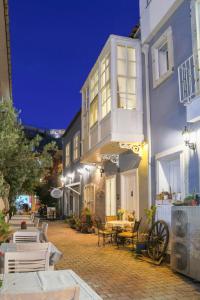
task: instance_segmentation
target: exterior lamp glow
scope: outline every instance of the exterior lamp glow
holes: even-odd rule
[[[67,178],[65,176],[61,176],[60,179],[63,185],[64,183],[65,185]]]
[[[190,142],[190,133],[187,126],[185,126],[183,131],[182,134],[184,141],[186,146],[190,148],[189,149],[195,150],[196,148],[196,147],[195,143]]]

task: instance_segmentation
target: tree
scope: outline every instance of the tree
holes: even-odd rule
[[[15,110],[11,101],[5,101],[0,103],[0,197],[8,196],[9,202],[12,203],[17,195],[21,193],[33,194],[36,188],[40,183],[40,179],[46,176],[53,164],[52,159],[52,152],[56,151],[55,143],[50,143],[44,146],[42,150],[38,151],[41,138],[37,136],[31,140],[26,139],[23,128],[19,121],[19,113]]]

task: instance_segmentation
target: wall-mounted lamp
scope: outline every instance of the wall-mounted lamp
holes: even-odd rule
[[[61,183],[64,185],[66,183],[67,179],[65,176],[61,176],[60,179]]]
[[[103,170],[105,169],[101,167],[100,170],[101,177],[102,177],[104,172],[106,172]]]
[[[196,148],[196,144],[190,141],[190,133],[187,126],[185,126],[183,132],[182,130],[182,135],[186,146],[193,150],[197,149]]]

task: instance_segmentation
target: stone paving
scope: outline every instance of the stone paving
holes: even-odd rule
[[[94,289],[103,299],[124,300],[138,300],[142,299],[147,300],[184,300],[188,299],[193,300],[200,300],[200,283],[196,283],[192,280],[180,275],[173,273],[168,266],[156,266],[134,258],[132,252],[122,249],[118,250],[115,246],[107,245],[104,247],[97,247],[97,236],[89,234],[82,234],[68,228],[66,224],[59,222],[49,224],[48,238],[63,252],[63,257],[56,266],[56,269],[72,269]]]

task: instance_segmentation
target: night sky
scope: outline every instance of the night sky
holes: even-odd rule
[[[22,111],[21,116],[23,124],[29,125],[41,128],[66,128],[69,123],[75,114],[79,110],[81,103],[81,99],[80,90],[109,35],[114,34],[128,36],[132,29],[138,22],[138,15],[139,11],[138,4],[139,0],[36,0],[9,0],[10,26],[11,35],[12,67],[13,98],[15,106]]]

